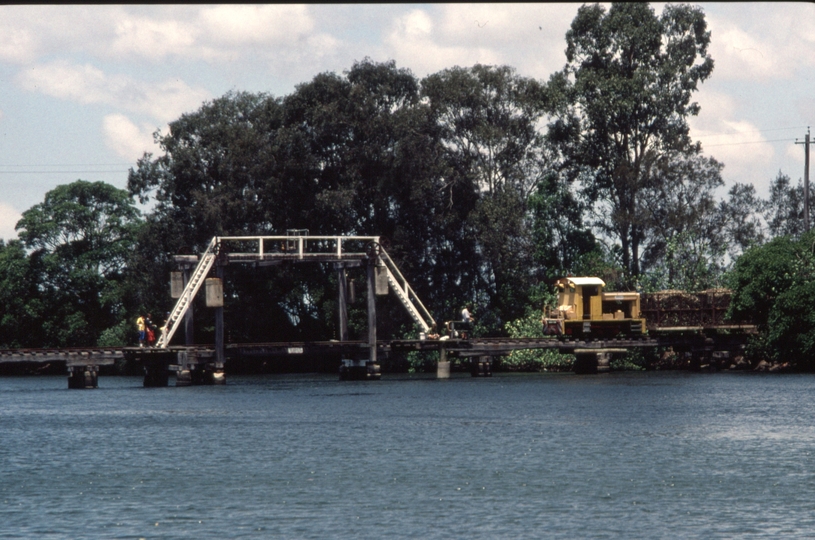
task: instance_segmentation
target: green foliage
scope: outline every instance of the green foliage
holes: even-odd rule
[[[41,257],[28,257],[20,240],[12,240],[7,244],[0,239],[0,303],[3,307],[0,317],[0,347],[18,348],[36,346],[44,341],[43,328],[41,320],[45,312],[47,298],[41,297],[38,287],[40,280],[40,267]]]
[[[556,118],[550,129],[551,140],[560,148],[571,177],[580,180],[583,196],[592,203],[598,230],[619,244],[622,267],[632,277],[639,275],[641,251],[652,234],[648,224],[647,192],[653,187],[659,170],[667,170],[683,156],[693,157],[701,149],[691,144],[687,118],[699,113],[699,105],[690,101],[691,95],[712,72],[713,61],[707,53],[710,37],[701,8],[667,5],[659,18],[647,3],[613,3],[609,10],[598,4],[582,6],[567,33],[566,68],[550,78],[549,89]]]
[[[532,216],[533,229],[532,234],[534,263],[542,269],[543,277],[549,280],[554,280],[566,275],[581,275],[587,265],[594,266],[590,261],[598,258],[600,248],[591,232],[584,227],[583,222],[586,206],[576,199],[569,185],[553,174],[549,174],[539,182],[529,200],[529,205]]]
[[[125,285],[126,263],[133,249],[142,220],[127,192],[104,183],[78,180],[74,183],[59,186],[46,194],[43,202],[24,212],[16,227],[19,232],[20,244],[9,245],[5,253],[10,272],[4,282],[9,295],[17,294],[19,299],[10,303],[17,311],[15,325],[34,326],[33,331],[8,338],[9,342],[27,346],[78,346],[96,343],[101,331],[116,324],[126,316],[127,290]],[[25,263],[20,259],[22,246],[29,252]]]
[[[146,154],[129,173],[128,194],[104,184],[79,181],[50,191],[44,202],[24,213],[19,227],[21,242],[0,243],[0,346],[130,343],[135,311],[162,313],[171,308],[167,282],[175,254],[200,253],[213,235],[281,234],[288,229],[308,229],[312,235],[377,235],[439,323],[456,318],[465,301],[476,305],[476,335],[538,336],[542,330],[537,309],[552,300],[551,281],[564,275],[597,275],[606,281],[608,290],[673,287],[698,289],[718,281],[726,251],[732,257],[762,242],[760,226],[752,217],[762,208],[773,232],[789,230],[798,215],[784,210],[797,194],[780,175],[766,205],[745,187],[731,190],[729,201],[716,206],[712,193],[721,186],[720,165],[690,142],[687,119],[700,110],[689,98],[711,73],[713,63],[707,52],[710,37],[701,9],[668,5],[658,17],[647,3],[581,6],[566,37],[567,66],[546,84],[519,75],[510,66],[453,67],[418,80],[408,69],[364,59],[342,74],[321,73],[283,97],[232,91],[171,122],[167,133],[156,133],[160,155]],[[337,337],[337,271],[325,264],[252,268],[233,264],[225,268],[225,316],[231,341],[289,341]],[[762,306],[765,321],[771,316],[768,302],[786,289],[766,292],[771,279],[759,276],[764,255],[752,254],[732,275],[741,288],[735,311],[743,315]],[[403,309],[393,297],[376,299],[379,338],[416,336]],[[357,284],[357,303],[349,306],[350,339],[364,337],[367,330],[365,270],[348,268],[348,277]],[[555,353],[517,352],[504,363],[512,369],[565,369],[572,360]],[[196,341],[210,339],[211,313],[197,302]],[[796,276],[801,263],[776,260],[766,266]],[[433,364],[434,357],[415,353],[407,361],[414,370]],[[156,204],[143,221],[129,197]]]
[[[97,346],[104,347],[118,347],[131,346],[135,344],[137,340],[136,327],[129,319],[124,319],[117,324],[101,332],[97,342]]]
[[[783,291],[777,297],[770,312],[768,321],[769,325],[768,340],[774,351],[774,360],[795,363],[800,369],[815,370],[815,307],[815,281],[806,281],[802,283],[797,283],[789,290]]]
[[[730,260],[734,261],[749,248],[763,243],[765,239],[763,227],[758,215],[764,203],[758,198],[754,184],[743,184],[735,183],[728,192],[728,199],[719,202],[719,215],[723,217],[722,233],[726,240],[726,246]]]
[[[439,354],[438,352],[428,351],[412,351],[406,354],[407,367],[408,373],[427,373],[435,371],[437,369]]]
[[[805,231],[804,212],[804,189],[803,182],[799,179],[797,185],[793,186],[789,177],[780,171],[770,186],[770,198],[761,204],[762,214],[768,226],[770,237],[787,236],[798,237]],[[815,225],[815,212],[810,212],[810,229]]]
[[[443,191],[449,195],[449,206],[460,218],[461,236],[454,239],[459,248],[458,262],[462,265],[456,280],[463,285],[459,300],[474,300],[485,308],[479,322],[487,335],[500,332],[503,322],[520,316],[524,305],[528,302],[528,292],[542,277],[533,256],[534,243],[529,216],[531,196],[540,180],[550,174],[553,160],[537,125],[544,113],[547,99],[544,87],[537,81],[519,76],[512,67],[476,65],[471,68],[454,67],[426,77],[420,85],[440,134],[439,150],[443,152],[444,178]]]
[[[574,361],[574,356],[559,353],[557,349],[534,349],[532,350],[517,350],[502,358],[501,367],[509,371],[524,371],[528,372],[551,371],[571,371]],[[505,327],[511,337],[522,338],[520,337],[539,338],[544,337],[540,311],[536,313],[530,313],[523,318],[508,322]]]
[[[812,255],[811,244],[813,237],[812,233],[799,240],[784,236],[775,238],[766,244],[751,248],[740,257],[727,277],[728,286],[733,292],[728,317],[734,320],[747,320],[754,321],[763,328],[767,327],[771,310],[779,295],[787,291],[796,290],[810,281],[815,277],[815,262]]]
[[[729,315],[734,320],[750,320],[758,324],[762,334],[751,345],[751,356],[764,355],[762,359],[789,362],[801,369],[815,370],[815,318],[812,307],[815,296],[815,254],[812,249],[815,244],[815,231],[803,235],[797,240],[786,236],[778,237],[764,245],[751,248],[738,260],[728,277],[730,286],[733,291]]]
[[[647,369],[649,365],[653,360],[653,356],[656,352],[644,352],[640,349],[629,349],[627,353],[620,357],[612,358],[609,367],[611,371],[642,371]]]

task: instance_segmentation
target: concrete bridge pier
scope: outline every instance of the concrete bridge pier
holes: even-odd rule
[[[451,363],[448,359],[446,347],[442,346],[439,353],[439,360],[437,366],[437,379],[446,379],[450,378],[451,367]]]
[[[98,366],[90,365],[70,365],[67,367],[68,371],[68,389],[91,389],[98,388]]]

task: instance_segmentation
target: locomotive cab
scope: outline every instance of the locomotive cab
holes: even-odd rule
[[[604,292],[605,283],[602,279],[595,277],[566,277],[557,281],[556,285],[558,293],[557,308],[547,310],[543,320],[545,333],[579,337],[604,338],[642,334],[645,330],[645,322],[640,313],[640,295],[636,292]]]

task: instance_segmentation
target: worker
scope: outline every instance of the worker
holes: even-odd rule
[[[153,347],[156,340],[155,329],[156,329],[155,325],[152,320],[152,314],[148,313],[144,321],[145,325],[146,337],[147,343],[149,347]]]
[[[137,319],[136,322],[138,334],[139,347],[143,347],[146,339],[146,325],[144,316],[140,314]]]
[[[461,321],[467,323],[473,323],[473,317],[470,311],[472,305],[468,303],[464,307],[461,312]]]
[[[468,339],[469,333],[472,329],[474,319],[470,311],[473,304],[467,303],[464,307],[461,312],[461,317],[462,329],[463,331],[462,336],[464,339]]]

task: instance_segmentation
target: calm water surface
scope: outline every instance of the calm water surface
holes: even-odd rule
[[[338,382],[336,375],[230,377],[227,386],[145,389],[140,378],[101,377],[98,390],[68,390],[66,377],[0,378],[0,538],[802,538],[815,536],[815,376],[761,376],[738,374],[628,373],[598,376],[554,375],[497,375],[489,380],[458,376],[446,381],[404,376],[388,376],[377,382]]]

